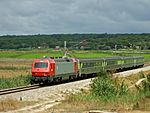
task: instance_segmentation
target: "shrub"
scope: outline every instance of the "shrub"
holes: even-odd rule
[[[117,87],[114,81],[113,81],[109,74],[105,72],[100,72],[102,73],[99,73],[97,78],[93,80],[93,83],[91,84],[92,92],[95,96],[100,96],[98,97],[108,99],[112,98],[116,98],[115,97],[124,95],[128,93],[128,89],[127,85],[123,84],[125,83],[123,81],[120,85],[119,83]]]
[[[147,80],[148,81],[144,82],[143,87],[144,92],[147,93],[148,92],[149,94],[150,90],[150,74],[148,74],[147,76]]]

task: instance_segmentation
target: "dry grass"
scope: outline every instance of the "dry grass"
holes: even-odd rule
[[[115,78],[115,81],[119,83],[123,82],[129,86],[132,86],[134,84],[140,79],[147,76],[149,73],[150,75],[150,70],[148,71],[140,72],[140,73],[128,76],[129,77],[119,77]]]
[[[102,103],[94,101],[86,102],[68,102],[64,101],[64,102],[48,110],[49,112],[51,111],[52,113],[52,111],[56,113],[64,112],[65,113],[90,113],[85,111],[88,111],[93,110],[110,111],[114,112],[115,111],[127,111],[132,110],[132,107],[128,107],[130,106],[126,104],[119,104],[115,102],[113,103],[103,103],[102,101]]]
[[[23,75],[30,75],[31,73],[31,69],[32,59],[24,59],[8,58],[0,58],[0,77],[7,77],[5,78],[11,77]]]
[[[117,113],[150,113],[150,111],[146,111],[138,110],[133,110],[131,111],[120,111]]]
[[[0,70],[2,66],[3,67],[31,67],[32,61],[31,59],[23,59],[9,58],[0,58]]]
[[[31,69],[26,69],[28,70],[0,70],[0,77],[2,77],[6,78],[18,76],[23,75],[31,75]]]
[[[18,108],[21,107],[22,107],[22,106],[21,102],[11,98],[7,98],[7,99],[0,101],[0,112],[3,111],[13,110]]]
[[[39,102],[37,101],[21,101],[11,98],[13,97],[9,97],[5,99],[0,101],[0,112],[9,111],[14,110],[28,106],[31,106]]]
[[[131,96],[131,101],[130,103],[130,99],[126,99],[128,100],[125,104],[124,100],[123,102],[121,97],[120,100],[120,101],[106,102],[100,101],[102,102],[95,100],[90,99],[89,103],[88,101],[80,100],[81,97],[82,99],[82,97],[79,93],[78,97],[80,97],[77,101],[73,99],[70,98],[72,98],[72,94],[71,96],[67,96],[65,100],[60,104],[48,110],[50,112],[54,111],[56,113],[64,112],[75,113],[89,113],[84,111],[90,111],[92,109],[98,110],[102,110],[117,111],[119,113],[150,113],[150,97],[148,96],[147,96],[143,98],[138,98],[140,99],[135,102],[137,103],[132,102],[132,98]],[[147,75],[150,74],[150,71],[145,71],[147,72],[142,72],[138,74],[127,77],[122,77],[116,78],[116,82],[118,82],[118,84],[123,82],[129,86],[130,86],[137,82],[138,80]],[[85,94],[86,95],[88,95],[89,94]],[[84,93],[82,94],[83,95],[84,95]],[[128,98],[127,96],[126,98]],[[74,98],[74,95],[73,96]],[[71,112],[72,111],[74,112]]]
[[[150,61],[148,61],[143,64],[146,66],[150,66]]]
[[[77,103],[71,103],[63,102],[63,103],[53,107],[54,108],[50,108],[48,111],[50,112],[59,113],[63,112],[61,113],[83,113],[85,111],[90,111],[90,109],[102,109],[99,104],[94,103],[90,102],[92,103],[81,103],[83,102]]]
[[[146,75],[150,74],[150,70],[148,71],[142,72]]]

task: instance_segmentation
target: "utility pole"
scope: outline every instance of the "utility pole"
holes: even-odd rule
[[[66,41],[64,41],[64,45],[65,53],[63,57],[65,57],[66,59],[67,55],[67,52]]]
[[[69,58],[66,56],[70,54],[69,53],[67,50],[67,41],[64,41],[64,52],[65,50],[63,58]],[[85,41],[86,43],[86,40],[82,40],[84,41],[78,42],[80,43],[73,46],[70,47],[75,47],[84,43]],[[74,57],[75,57],[75,56],[74,55]]]

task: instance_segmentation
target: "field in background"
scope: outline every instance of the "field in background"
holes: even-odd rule
[[[64,55],[64,54],[61,50],[43,49],[34,49],[32,50],[0,50],[0,77],[12,77],[22,75],[31,75],[31,65],[34,58],[41,58],[44,56],[60,57]],[[110,50],[104,51],[100,50],[98,51],[92,50],[94,51],[81,51],[73,50],[69,52],[71,56],[71,57],[82,58],[90,58],[105,57],[122,56],[144,56],[146,61],[150,62],[150,51],[138,51],[128,50],[114,51]]]
[[[0,58],[0,77],[5,77],[3,78],[7,77],[5,78],[9,77],[12,77],[20,75],[31,75],[31,69],[32,59],[26,59],[10,58]]]
[[[34,58],[42,58],[43,56],[62,57],[64,53],[61,51],[57,50],[45,49],[41,50],[34,49],[36,50],[0,50],[0,89],[2,89],[12,87],[22,86],[27,85],[30,83],[31,71],[31,65]],[[127,104],[123,102],[127,100],[124,98],[122,98],[115,103],[116,102],[113,103],[105,102],[107,103],[107,107],[104,101],[93,101],[89,101],[89,96],[86,97],[88,98],[82,98],[82,95],[77,95],[76,97],[70,98],[69,96],[68,100],[64,101],[63,106],[62,104],[55,107],[52,109],[63,109],[65,108],[69,110],[70,108],[72,111],[72,106],[73,106],[75,110],[87,110],[87,108],[92,109],[105,109],[110,108],[113,110],[130,109],[128,110],[137,109],[149,110],[150,100],[148,97],[144,98],[143,95],[140,95],[139,98],[143,98],[138,100],[130,102],[130,104],[126,105]],[[145,60],[150,63],[150,51],[135,51],[131,50],[111,51],[112,50],[104,51],[79,51],[75,50],[70,52],[70,53],[72,57],[83,58],[89,58],[104,57],[123,56],[144,56]],[[10,106],[10,102],[12,106],[11,109],[15,109],[21,106],[17,101],[17,105],[14,100],[8,100],[9,102],[1,102],[0,104],[5,105],[1,107],[0,106],[0,111],[4,109],[8,109],[7,106]],[[134,77],[131,81],[133,84],[133,80],[137,80]],[[130,96],[130,95],[126,97],[128,101]],[[80,101],[76,100],[76,98],[80,100]],[[119,81],[123,81],[125,80],[121,80]],[[80,105],[80,106],[77,105],[81,104]],[[71,101],[72,103],[69,102]]]
[[[144,56],[146,60],[147,59],[150,59],[150,50],[121,50],[114,51],[112,50],[89,50],[91,51],[85,50],[87,51],[81,50],[71,50],[68,52],[72,57],[83,58],[88,58],[103,57],[120,56]],[[44,56],[47,56],[60,57],[64,55],[64,52],[61,50],[45,49],[34,49],[32,50],[0,50],[0,58],[23,58],[27,59],[40,58]]]

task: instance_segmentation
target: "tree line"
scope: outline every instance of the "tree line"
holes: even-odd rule
[[[103,34],[58,34],[46,35],[42,34],[34,35],[10,35],[0,36],[0,49],[20,49],[24,48],[25,49],[36,48],[40,47],[41,48],[50,48],[63,47],[64,45],[64,41],[67,41],[67,47],[71,49],[75,49],[94,50],[99,50],[118,49],[129,49],[127,48],[134,49],[150,49],[150,35],[149,33],[137,34],[109,34],[105,33]]]

